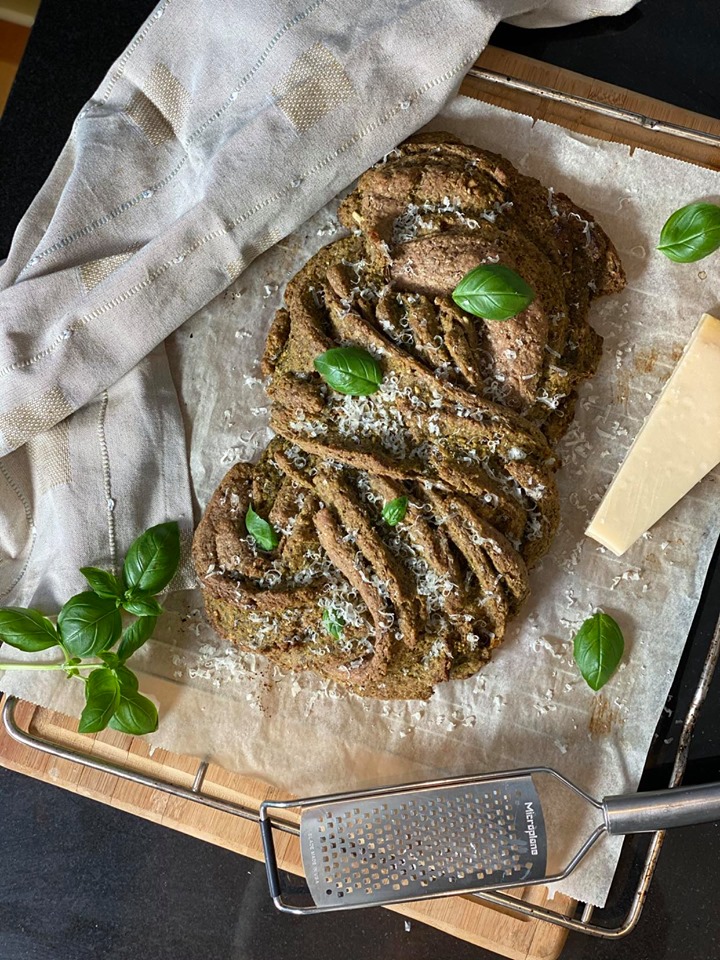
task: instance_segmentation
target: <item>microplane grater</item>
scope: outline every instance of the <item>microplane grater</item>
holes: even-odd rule
[[[480,884],[514,882],[519,886],[532,879],[546,876],[546,838],[539,798],[531,777],[519,777],[514,779],[450,787],[434,791],[412,791],[381,799],[362,800],[311,807],[303,811],[300,830],[302,860],[310,892],[317,906],[375,904],[400,898],[432,896],[435,887],[451,885],[458,893]]]
[[[595,798],[550,767],[534,767],[516,771],[454,778],[297,800],[265,801],[260,807],[260,823],[270,892],[278,909],[292,914],[305,914],[438,897],[483,890],[559,881],[568,876],[604,834],[623,835],[720,820],[720,783]],[[603,819],[563,868],[548,872],[548,843],[546,821],[536,781],[545,775],[596,809]],[[299,833],[303,866],[313,905],[297,904],[283,899],[272,832],[272,809],[301,809]],[[554,797],[555,812],[566,809]]]

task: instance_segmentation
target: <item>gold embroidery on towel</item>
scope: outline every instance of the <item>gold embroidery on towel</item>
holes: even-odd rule
[[[177,136],[188,116],[192,97],[182,84],[163,63],[158,63],[153,68],[143,90],[135,92],[125,111],[145,134],[152,144],[157,146]]]
[[[267,232],[263,234],[258,242],[259,249],[263,252],[282,240],[285,235],[282,231],[275,228],[270,228]]]
[[[197,578],[192,558],[192,533],[185,531],[181,531],[180,536],[180,559],[177,570],[168,588],[170,592],[177,590],[193,588],[197,586]]]
[[[133,256],[133,251],[110,256],[89,262],[78,267],[82,284],[88,292],[104,280],[119,267]]]
[[[47,490],[72,482],[72,472],[69,441],[70,435],[69,421],[65,419],[45,432],[31,438],[27,443],[28,452],[30,457],[32,474],[32,485],[38,496],[42,496]]]
[[[273,89],[273,94],[281,108],[299,132],[305,132],[336,107],[350,99],[354,92],[351,82],[342,65],[322,43],[316,43],[296,59],[289,72]]]
[[[19,447],[35,435],[46,431],[73,412],[73,408],[59,387],[54,387],[30,402],[21,404],[4,414],[0,414],[0,432],[9,447],[14,448]]]
[[[246,258],[241,256],[227,264],[225,268],[227,274],[230,282],[231,282],[238,278],[242,272],[246,269],[249,264]]]
[[[250,264],[254,259],[283,239],[286,234],[280,230],[271,227],[261,235],[256,244],[245,248],[247,252],[236,259],[226,264],[225,269],[230,281],[231,282],[237,279],[240,275]]]

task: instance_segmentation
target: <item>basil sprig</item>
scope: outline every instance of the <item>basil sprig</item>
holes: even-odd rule
[[[277,533],[271,524],[258,515],[250,504],[248,508],[245,519],[246,527],[248,533],[259,547],[264,550],[269,551],[273,550],[278,546],[279,540]]]
[[[123,600],[123,609],[128,612],[138,617],[145,618],[157,617],[162,613],[163,609],[159,603],[152,597],[146,594],[140,594],[140,595]]]
[[[48,618],[38,611],[32,609],[12,607],[0,608],[0,638],[9,645],[24,652],[33,653],[48,649],[58,644],[59,640],[56,628]]]
[[[121,614],[115,599],[100,597],[91,590],[72,597],[62,608],[58,616],[58,629],[64,648],[73,656],[83,658],[94,656],[105,650],[110,649],[119,637],[122,629]]]
[[[147,732],[152,732],[158,728],[158,713],[154,704],[138,692],[137,680],[134,674],[126,668],[117,674],[119,682],[119,702],[108,724],[113,729],[123,733],[135,735],[138,731]]]
[[[574,658],[584,679],[593,690],[597,691],[605,685],[617,668],[624,652],[624,640],[622,632],[618,624],[610,615],[597,611],[582,624],[574,639]]]
[[[403,520],[406,515],[409,501],[407,496],[401,496],[388,502],[383,506],[382,513],[382,518],[389,526],[393,527]]]
[[[76,595],[66,602],[58,614],[56,626],[38,610],[9,607],[0,609],[0,641],[26,653],[34,653],[57,646],[64,656],[63,663],[0,663],[0,671],[8,669],[61,670],[69,677],[79,677],[85,684],[85,705],[79,723],[80,733],[96,733],[108,727],[133,735],[148,734],[157,728],[158,714],[154,704],[140,693],[137,677],[126,665],[126,661],[151,637],[162,609],[153,595],[170,583],[179,563],[180,553],[179,527],[175,521],[152,527],[134,541],[129,550],[120,576],[95,567],[85,567],[81,570],[92,589]],[[122,610],[137,618],[122,631]]]
[[[123,567],[123,577],[126,585],[135,597],[142,594],[157,594],[167,586],[174,575],[180,559],[180,550],[179,533],[176,523],[165,523],[151,528],[134,542],[127,553]]]
[[[710,203],[694,203],[681,208],[671,215],[662,228],[658,250],[671,260],[680,263],[694,262],[708,256],[720,247],[720,206]]]
[[[117,655],[121,662],[125,662],[128,659],[148,640],[154,631],[158,618],[155,616],[142,616],[127,627],[123,634],[119,645],[117,649]]]
[[[323,625],[327,633],[335,639],[338,640],[342,639],[343,629],[345,622],[343,618],[338,612],[327,607],[323,609],[322,619]]]
[[[349,346],[333,348],[315,358],[314,363],[315,368],[332,389],[345,395],[356,396],[371,395],[379,389],[383,379],[382,369],[376,358],[361,348]]]
[[[81,715],[78,731],[84,733],[92,733],[99,732],[107,727],[120,703],[120,683],[113,669],[99,667],[88,675],[85,689],[86,695],[86,705]]]
[[[101,597],[106,597],[115,598],[122,595],[124,588],[122,579],[107,571],[93,567],[84,567],[79,570],[87,580],[95,594]]]
[[[457,305],[466,312],[485,320],[503,321],[514,317],[532,303],[535,298],[534,290],[513,270],[501,264],[482,264],[469,271],[461,280],[452,292],[452,298]]]

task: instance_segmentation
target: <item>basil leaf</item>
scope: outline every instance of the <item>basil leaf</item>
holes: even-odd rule
[[[117,654],[120,661],[126,661],[131,656],[147,641],[154,631],[157,621],[157,617],[153,616],[139,618],[125,630],[117,650]]]
[[[90,590],[72,597],[63,607],[58,616],[58,627],[62,644],[71,654],[81,657],[88,657],[110,648],[121,634],[121,615],[113,599],[100,597]]]
[[[152,527],[134,541],[126,556],[123,569],[124,577],[130,594],[135,595],[141,593],[156,594],[168,585],[175,573],[180,560],[180,545],[179,528],[177,522],[173,521]]]
[[[117,654],[111,651],[101,651],[98,657],[109,667],[113,669],[119,665],[121,661]]]
[[[138,691],[139,684],[136,675],[124,665],[119,665],[114,668],[114,672],[120,684],[121,694],[129,695]]]
[[[685,263],[697,261],[709,255],[720,247],[720,206],[709,203],[694,203],[681,208],[671,215],[662,228],[658,250],[674,262]]]
[[[486,320],[504,321],[515,316],[532,303],[535,298],[534,291],[516,272],[500,264],[483,264],[471,270],[465,275],[452,292],[452,298],[459,307],[468,313]]]
[[[370,353],[358,347],[340,347],[331,349],[315,358],[314,366],[331,388],[340,393],[352,396],[363,396],[375,393],[382,382],[383,376],[380,364]]]
[[[85,689],[86,697],[86,705],[82,712],[78,729],[80,733],[95,733],[105,729],[120,703],[120,685],[113,671],[107,668],[98,668],[88,675]]]
[[[131,735],[141,735],[153,732],[158,728],[158,714],[155,705],[148,699],[137,692],[130,692],[127,687],[123,687],[118,706],[108,725],[113,729]]]
[[[115,598],[121,597],[125,588],[121,580],[110,572],[94,567],[84,567],[79,570],[87,580],[93,590],[98,596],[106,598],[110,597]]]
[[[322,619],[323,625],[327,633],[335,639],[338,640],[342,639],[343,629],[345,622],[343,618],[336,612],[327,607],[323,609]]]
[[[620,627],[611,616],[598,611],[584,622],[574,639],[574,657],[583,677],[591,688],[596,691],[602,688],[616,670],[624,651],[624,639]]]
[[[158,617],[163,611],[162,607],[152,596],[143,595],[123,601],[122,604],[123,609],[132,614],[139,617]]]
[[[401,496],[386,503],[382,510],[382,518],[389,526],[393,527],[403,520],[406,514],[409,500],[407,496]]]
[[[16,607],[6,607],[0,609],[0,640],[17,649],[26,652],[39,652],[59,644],[59,637],[55,627],[50,620],[38,611],[33,609]]]
[[[278,546],[279,540],[278,535],[270,523],[259,516],[250,504],[246,514],[245,521],[247,532],[261,549],[268,551],[274,550]]]

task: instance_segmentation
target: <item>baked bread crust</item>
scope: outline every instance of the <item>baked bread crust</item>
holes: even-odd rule
[[[528,592],[528,570],[548,549],[560,518],[552,445],[570,425],[578,385],[596,370],[602,340],[586,321],[589,304],[596,297],[622,289],[625,279],[615,247],[587,213],[518,171],[505,158],[465,145],[446,134],[423,134],[408,141],[365,175],[340,207],[339,218],[353,233],[321,249],[290,282],[267,339],[263,365],[272,402],[271,424],[277,435],[257,465],[236,464],[215,493],[195,534],[194,558],[210,621],[220,634],[290,670],[313,670],[363,695],[387,698],[428,698],[439,681],[473,675],[488,659]],[[509,321],[490,323],[463,312],[450,297],[459,280],[478,263],[499,261],[520,273],[536,292],[533,304]],[[335,345],[359,345],[379,359],[384,375],[379,391],[365,398],[334,393],[314,370],[314,358]],[[244,518],[249,504],[280,533],[278,549],[263,553],[246,531]],[[407,515],[393,528],[382,520],[382,505],[400,496],[408,498]]]

